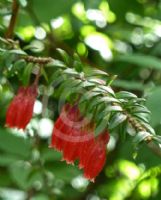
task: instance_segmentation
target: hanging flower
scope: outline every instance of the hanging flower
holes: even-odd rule
[[[93,182],[94,182],[95,177],[100,173],[103,168],[104,165],[106,160],[106,144],[107,144],[109,140],[109,136],[108,132],[103,132],[105,133],[102,133],[96,138],[94,143],[87,147],[85,155],[84,170],[84,175],[85,177]]]
[[[88,122],[86,118],[82,116],[77,105],[66,104],[63,107],[59,117],[56,121],[55,124],[52,135],[51,146],[55,148],[59,151],[63,151],[63,159],[69,164],[74,164],[75,159],[79,159],[79,168],[84,168],[84,175],[88,180],[94,181],[95,177],[99,174],[103,167],[105,163],[106,159],[106,146],[109,140],[109,136],[108,132],[100,133],[98,137],[94,138],[95,123]]]
[[[34,105],[37,94],[37,85],[35,84],[32,85],[27,87],[20,87],[17,94],[13,99],[8,108],[6,116],[6,126],[10,127],[11,128],[25,129],[31,118],[32,118],[33,110]]]
[[[63,160],[66,160],[67,163],[73,163],[78,156],[78,150],[77,145],[80,139],[80,133],[81,135],[80,128],[80,121],[82,117],[81,116],[79,110],[77,106],[71,106],[70,104],[66,104],[63,108],[59,117],[55,123],[52,136],[51,147],[53,147],[60,151],[63,151]]]

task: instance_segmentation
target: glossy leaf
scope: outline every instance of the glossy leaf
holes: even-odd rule
[[[112,129],[116,127],[126,120],[127,118],[127,116],[121,113],[117,113],[115,114],[111,117],[111,118],[109,122],[109,129]]]

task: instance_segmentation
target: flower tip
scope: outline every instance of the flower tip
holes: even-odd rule
[[[88,180],[90,180],[90,181],[94,183],[95,181],[95,179],[93,178]]]
[[[65,161],[64,157],[63,159],[62,157],[60,161],[62,162]]]
[[[81,164],[80,163],[78,167],[80,168],[78,169],[83,169],[85,167]]]
[[[93,183],[95,182],[95,178],[88,176],[90,175],[84,174],[84,177],[88,180]]]
[[[3,126],[6,128],[10,128],[10,127],[7,123]]]
[[[74,166],[74,162],[70,160],[64,158],[64,159],[68,165],[69,164],[70,164]]]

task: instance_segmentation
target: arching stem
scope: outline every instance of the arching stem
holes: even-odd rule
[[[12,9],[12,14],[9,24],[9,26],[5,35],[6,38],[8,39],[12,39],[14,34],[14,30],[16,23],[18,13],[19,9],[19,2],[18,4],[17,0],[13,0]]]

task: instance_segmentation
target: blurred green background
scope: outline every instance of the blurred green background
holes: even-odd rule
[[[155,129],[157,134],[161,134],[161,22],[161,0],[155,0],[73,0],[19,0],[21,6],[15,31],[15,39],[19,40],[21,47],[34,56],[48,56],[55,57],[56,53],[56,48],[62,48],[71,55],[76,51],[85,64],[107,71],[111,75],[118,75],[112,86],[115,91],[124,90],[131,91],[139,96],[147,99],[146,105],[151,110],[151,124]],[[42,96],[37,100],[34,109],[34,117],[28,127],[26,133],[15,130],[9,130],[4,128],[5,116],[6,109],[9,103],[20,83],[19,76],[14,74],[8,78],[0,72],[0,199],[5,200],[122,200],[157,200],[161,199],[161,160],[154,155],[146,146],[140,145],[137,151],[137,157],[133,146],[132,138],[128,137],[124,140],[115,133],[112,134],[109,146],[106,166],[94,183],[90,183],[82,177],[82,173],[77,167],[68,165],[64,162],[60,162],[61,154],[53,150],[48,148],[53,125],[53,121],[57,118],[57,107],[58,99],[51,95],[45,113],[42,107]],[[5,29],[8,25],[10,17],[12,0],[0,0],[0,35],[3,37]],[[0,69],[8,64],[0,60]],[[44,90],[43,83],[40,87],[40,93]],[[47,91],[46,96],[53,93],[53,91]]]

